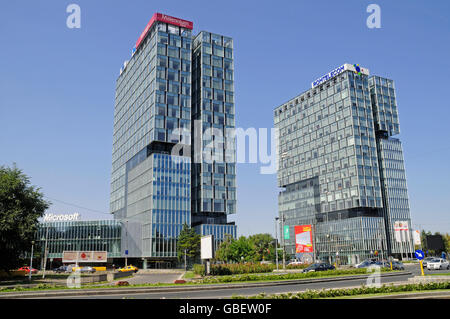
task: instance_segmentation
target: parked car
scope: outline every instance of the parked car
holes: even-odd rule
[[[20,268],[19,267],[18,271],[25,271],[26,274],[29,274],[30,272],[30,267],[28,266],[24,266]],[[37,274],[38,270],[34,268],[31,269],[31,274]]]
[[[399,261],[392,261],[392,269],[395,270],[403,270],[405,269],[403,263]]]
[[[303,270],[304,273],[317,271],[321,271],[334,270],[335,268],[334,266],[327,263],[316,263],[309,266]]]
[[[439,257],[427,257],[422,260],[423,267],[427,267],[427,264],[428,262],[434,260],[432,259],[436,259]]]
[[[385,260],[381,261],[377,261],[373,264],[379,266],[383,268],[389,268],[390,270],[390,263],[388,261],[384,261]]]
[[[76,270],[82,269],[79,266],[78,268],[76,264],[70,264],[72,265],[67,265],[66,268],[65,272],[68,273],[70,273]]]
[[[435,258],[427,263],[427,268],[428,270],[445,269],[450,269],[450,265],[448,261],[444,259],[440,258]]]
[[[95,270],[94,268],[89,266],[84,266],[86,267],[82,267],[80,270],[81,273],[92,273],[96,272],[96,268]]]
[[[63,273],[67,271],[67,266],[63,266],[65,265],[58,267],[53,269],[54,272],[59,273]]]
[[[134,271],[136,273],[138,270],[138,268],[132,265],[129,265],[118,269],[119,272],[121,272]]]
[[[370,266],[375,264],[375,261],[373,260],[364,260],[364,261],[356,265],[355,264],[355,268],[366,268]]]

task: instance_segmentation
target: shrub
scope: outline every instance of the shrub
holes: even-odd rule
[[[193,266],[193,270],[195,274],[203,276],[205,275],[205,269],[204,265],[198,264],[194,264]]]
[[[275,266],[271,264],[246,263],[245,263],[238,263],[234,264],[212,264],[210,269],[211,275],[217,276],[234,275],[238,274],[259,273],[265,273],[272,272],[275,268]],[[203,265],[196,264],[193,269],[195,274],[205,276],[205,270]]]
[[[254,296],[247,297],[243,296],[233,296],[233,299],[245,299],[243,298],[258,299],[264,298],[271,299],[310,299],[325,298],[345,296],[354,296],[367,294],[388,293],[418,291],[425,291],[443,289],[450,289],[450,282],[433,282],[435,283],[419,284],[410,284],[395,286],[388,286],[384,285],[380,287],[365,287],[346,289],[334,289],[317,291],[315,290],[308,290],[304,292],[300,292],[295,294],[290,293],[277,295],[265,295],[261,294]]]
[[[226,275],[242,274],[255,273],[264,273],[271,272],[275,269],[274,265],[270,264],[246,263],[240,263],[236,264],[219,264],[211,265],[211,275],[221,276]]]
[[[214,283],[237,282],[251,281],[270,280],[291,280],[300,279],[315,278],[327,276],[350,275],[363,275],[368,274],[366,269],[362,268],[356,269],[344,269],[332,270],[316,272],[300,273],[276,274],[248,274],[226,275],[215,277],[204,278],[203,281],[205,283]],[[381,270],[383,273],[390,270]]]
[[[292,265],[288,265],[287,264],[286,269],[303,269],[309,266],[309,264],[290,264]]]

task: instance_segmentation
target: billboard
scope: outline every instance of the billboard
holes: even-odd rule
[[[214,240],[213,235],[209,235],[205,236],[202,236],[201,239],[201,259],[210,259],[214,258]]]
[[[441,235],[427,235],[426,238],[427,248],[431,250],[435,250],[439,251],[444,250],[444,244],[443,239]]]
[[[89,263],[98,262],[107,262],[107,251],[63,251],[63,255],[62,260],[63,263],[78,263],[91,262]]]
[[[312,229],[311,225],[299,225],[294,227],[295,235],[296,254],[297,253],[308,253],[313,252],[312,233]]]

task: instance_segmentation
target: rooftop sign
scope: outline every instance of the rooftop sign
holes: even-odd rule
[[[360,75],[361,74],[369,75],[369,70],[365,68],[359,67],[358,63],[353,65],[349,64],[344,64],[321,77],[316,80],[312,83],[312,88],[316,87],[324,82],[329,80],[342,73],[348,70]]]
[[[147,25],[143,32],[141,34],[136,43],[136,44],[135,48],[138,49],[142,41],[145,37],[152,26],[156,21],[159,21],[174,25],[192,30],[193,28],[193,22],[173,17],[163,14],[159,13],[155,13],[150,20]]]
[[[49,213],[50,214],[45,214],[44,217],[43,221],[46,222],[65,221],[75,221],[79,220],[80,214],[78,213],[63,215],[64,214],[57,215]]]

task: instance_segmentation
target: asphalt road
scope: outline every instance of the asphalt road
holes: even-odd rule
[[[306,289],[339,288],[357,287],[367,283],[367,279],[355,279],[353,280],[315,283],[301,284],[294,284],[260,287],[236,288],[199,291],[162,292],[153,292],[126,294],[116,295],[118,294],[78,297],[64,297],[64,299],[83,299],[87,298],[92,299],[178,299],[208,299],[229,298],[235,295],[255,295],[263,292],[269,294],[293,292],[293,293],[308,290]],[[381,278],[381,284],[393,282],[403,282],[408,280],[411,275],[400,276]]]
[[[180,278],[180,277],[183,273],[182,272],[178,273],[144,273],[136,272],[138,273],[134,274],[132,278],[127,278],[122,280],[129,282],[130,285],[143,284],[169,283],[173,283],[176,280]],[[119,279],[114,282],[118,281],[120,281],[123,279]]]

